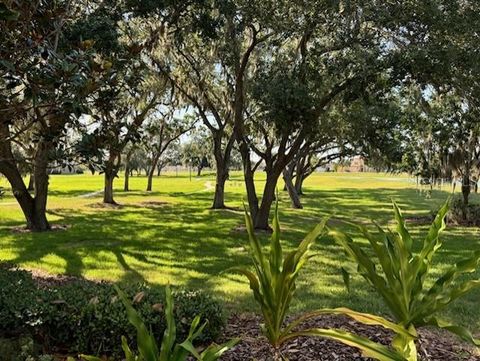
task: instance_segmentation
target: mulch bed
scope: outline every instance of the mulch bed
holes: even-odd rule
[[[229,320],[223,341],[233,337],[241,337],[242,341],[233,349],[226,353],[220,360],[229,361],[273,360],[273,350],[261,335],[259,328],[261,321],[259,316],[251,314],[232,315]],[[321,361],[334,360],[357,361],[370,359],[362,357],[360,351],[337,342],[320,338],[307,338],[303,337],[285,344],[281,349],[281,354],[291,361],[311,361],[316,360]],[[434,361],[444,360],[453,361],[457,360],[468,361],[480,360],[480,354],[475,354],[474,350],[445,333],[422,329],[420,333],[420,340],[418,346],[421,360],[428,361]],[[301,329],[314,328],[332,328],[343,329],[367,337],[373,341],[388,345],[392,337],[392,333],[382,327],[368,326],[360,324],[348,318],[340,316],[323,316],[307,321]]]

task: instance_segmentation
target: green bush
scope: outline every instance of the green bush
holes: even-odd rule
[[[10,330],[9,335],[30,334],[48,350],[74,353],[88,353],[104,355],[122,355],[120,340],[122,335],[126,335],[129,342],[134,342],[136,333],[134,328],[128,321],[124,307],[112,285],[107,283],[97,283],[81,280],[40,290],[28,272],[10,269],[0,268],[0,320],[3,330]],[[198,341],[202,343],[212,342],[218,335],[226,322],[222,306],[205,292],[181,290],[175,293],[174,298],[176,304],[175,316],[178,321],[178,337],[186,337],[190,329],[190,324],[198,313],[208,324]],[[163,289],[142,284],[128,286],[125,290],[127,297],[133,301],[134,306],[148,327],[152,329],[153,335],[160,339],[165,329],[165,319],[163,307],[165,296]]]
[[[29,332],[31,328],[37,326],[40,322],[38,300],[39,293],[37,289],[30,273],[17,269],[9,270],[7,265],[2,265],[0,269],[0,332],[5,336],[11,336]]]
[[[233,339],[221,345],[213,343],[200,352],[194,347],[193,342],[202,334],[207,322],[200,324],[200,316],[196,316],[190,326],[188,335],[182,343],[177,343],[177,321],[174,316],[174,305],[173,296],[170,287],[166,286],[166,293],[165,315],[166,325],[165,330],[160,342],[146,326],[139,313],[132,305],[126,294],[118,288],[116,290],[121,300],[125,307],[128,320],[135,327],[137,336],[137,350],[132,350],[129,345],[128,340],[122,335],[122,348],[124,352],[126,361],[186,361],[189,355],[200,361],[215,361],[219,359],[221,355],[230,349],[238,343],[240,339]],[[95,356],[81,355],[81,358],[90,361],[102,361],[102,359]],[[142,292],[133,297],[135,302],[144,297],[144,293]]]

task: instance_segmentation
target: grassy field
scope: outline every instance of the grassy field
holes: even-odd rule
[[[131,182],[132,192],[121,192],[122,180],[116,180],[116,199],[122,206],[116,209],[100,207],[101,193],[103,177],[87,175],[60,175],[51,177],[51,195],[49,199],[49,218],[52,223],[69,225],[69,230],[39,234],[13,233],[11,228],[23,224],[22,214],[10,194],[0,201],[0,260],[15,262],[24,267],[44,270],[53,274],[63,273],[90,278],[124,282],[143,281],[161,285],[168,283],[185,287],[209,289],[225,301],[228,306],[235,310],[247,311],[256,310],[246,283],[240,276],[220,273],[231,266],[250,262],[245,249],[246,235],[238,229],[243,223],[243,212],[232,210],[213,211],[209,209],[213,192],[214,178],[212,173],[190,180],[188,174],[169,174],[154,179],[154,193],[143,192],[146,182],[145,177],[132,177]],[[346,174],[323,173],[314,175],[305,183],[304,210],[292,210],[285,191],[281,193],[280,204],[284,243],[287,248],[295,246],[310,228],[323,217],[333,214],[338,218],[366,223],[373,219],[386,226],[392,216],[390,199],[396,199],[407,215],[424,215],[437,208],[446,198],[450,189],[434,190],[431,199],[420,193],[409,178],[378,174]],[[321,307],[346,306],[365,311],[385,311],[384,305],[357,275],[352,282],[352,293],[346,293],[339,270],[341,266],[352,266],[331,239],[323,238],[314,247],[315,256],[301,275],[294,311]],[[444,246],[437,258],[436,272],[443,270],[457,260],[469,255],[472,249],[480,249],[479,228],[449,228],[443,237]],[[444,315],[450,319],[456,319],[476,332],[480,329],[479,290],[451,306]],[[240,208],[244,195],[244,189],[240,173],[234,173],[227,185],[226,199],[229,206]],[[412,226],[413,234],[422,237],[426,230],[425,226]],[[6,186],[5,180],[0,179],[0,186]]]

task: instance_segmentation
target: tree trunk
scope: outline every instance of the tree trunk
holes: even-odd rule
[[[35,157],[34,172],[34,181],[35,195],[34,199],[35,203],[34,210],[34,217],[36,228],[41,231],[51,229],[46,217],[46,211],[48,192],[49,181],[48,168],[49,159],[48,158],[52,145],[50,142],[40,142],[38,145]]]
[[[153,178],[156,168],[158,161],[160,157],[160,154],[154,154],[154,156],[152,160],[152,164],[148,172],[147,186],[146,191],[152,191],[152,188]]]
[[[225,202],[224,204],[225,196],[225,184],[228,177],[228,169],[226,169],[224,164],[219,164],[217,161],[216,177],[216,181],[214,198],[213,202],[212,209],[221,209],[225,208]]]
[[[202,168],[203,167],[199,166],[197,168],[197,177],[200,177],[201,176]]]
[[[124,186],[124,191],[127,192],[129,191],[129,179],[131,174],[130,163],[131,154],[130,152],[127,154],[125,166]]]
[[[300,198],[297,192],[297,190],[293,183],[292,178],[292,173],[293,168],[287,167],[283,172],[283,178],[285,182],[285,187],[286,185],[291,201],[293,209],[294,208],[298,209],[302,209],[303,207],[301,203]]]
[[[222,139],[225,133],[221,132],[213,133],[213,148],[216,167],[216,180],[214,197],[211,209],[225,209],[225,184],[229,177],[229,167],[232,147],[235,139],[232,134],[224,149],[222,149]],[[198,169],[198,175],[200,176],[202,170],[200,166]]]
[[[468,176],[464,176],[462,180],[462,189],[461,187],[463,198],[463,203],[465,207],[468,206],[469,202],[469,197],[471,189],[470,184],[470,179]]]
[[[29,179],[28,190],[29,191],[34,191],[35,189],[35,187],[34,176],[33,171],[30,175]]]
[[[239,146],[239,150],[242,158],[244,175],[244,180],[247,193],[247,196],[250,214],[253,220],[255,219],[259,210],[259,204],[254,181],[254,173],[250,157],[250,152],[247,143],[243,140],[241,140]]]
[[[303,191],[303,182],[306,177],[305,178],[303,174],[297,174],[296,178],[295,179],[295,183],[294,185],[296,192],[299,196],[304,194]]]
[[[7,179],[11,187],[13,194],[20,206],[24,215],[28,229],[35,231],[46,231],[51,229],[46,216],[46,206],[48,191],[48,176],[47,172],[49,143],[39,143],[38,148],[34,160],[35,172],[34,176],[35,180],[36,196],[32,197],[27,188],[19,171],[12,153],[9,128],[7,124],[0,122],[0,171]]]
[[[105,172],[104,181],[104,194],[103,203],[110,204],[118,204],[114,201],[113,192],[113,184],[115,176],[114,176],[113,172]]]
[[[260,230],[271,231],[269,224],[269,219],[271,207],[275,199],[275,191],[279,175],[280,174],[267,174],[267,177],[262,198],[260,206],[256,215],[254,218],[254,223],[255,229]]]

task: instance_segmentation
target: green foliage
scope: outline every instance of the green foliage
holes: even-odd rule
[[[230,270],[243,274],[248,278],[255,300],[260,306],[264,321],[263,332],[273,346],[278,348],[288,336],[288,328],[284,330],[283,325],[296,289],[296,280],[301,269],[309,258],[309,249],[319,235],[321,235],[325,227],[326,220],[316,226],[304,239],[295,250],[283,257],[283,252],[280,240],[280,226],[278,216],[278,204],[277,202],[273,223],[273,233],[271,237],[269,257],[264,256],[261,244],[255,234],[252,219],[247,211],[245,211],[246,226],[250,240],[249,248],[255,271],[242,268],[234,268]]]
[[[206,325],[206,323],[200,326],[200,316],[196,316],[192,322],[190,328],[188,335],[184,342],[180,344],[175,343],[176,337],[176,325],[174,315],[174,308],[173,299],[170,287],[167,285],[166,294],[166,305],[165,310],[166,328],[162,340],[160,348],[158,347],[155,336],[147,328],[141,317],[129,301],[125,293],[116,287],[117,292],[125,308],[129,322],[135,327],[137,335],[137,340],[138,354],[131,350],[129,346],[126,338],[122,336],[122,345],[125,355],[126,361],[185,361],[190,353],[198,360],[207,361],[215,361],[226,351],[234,346],[239,340],[234,339],[222,345],[213,344],[199,354],[193,345],[193,341],[199,337]],[[88,361],[101,361],[101,358],[83,355],[81,357]]]
[[[414,341],[416,333],[415,328],[425,326],[433,326],[445,329],[478,346],[480,341],[473,338],[469,331],[462,327],[449,324],[438,319],[436,314],[454,301],[480,285],[480,280],[461,281],[457,279],[463,274],[473,272],[477,269],[480,262],[480,251],[474,252],[472,257],[458,262],[436,279],[432,286],[426,285],[426,278],[431,275],[434,254],[443,245],[439,237],[445,226],[445,217],[449,208],[448,200],[438,213],[421,245],[420,251],[415,253],[414,249],[415,243],[407,229],[404,218],[397,204],[393,204],[396,226],[395,232],[385,231],[378,226],[379,235],[370,233],[364,225],[359,227],[364,236],[368,241],[375,256],[376,260],[368,254],[348,236],[338,231],[331,232],[337,242],[358,265],[358,271],[375,289],[381,296],[390,310],[397,323],[407,330],[412,335],[398,334],[393,341],[393,346],[409,360],[416,360],[416,349]]]
[[[36,297],[37,294],[35,285],[29,272],[21,270],[6,271],[4,264],[0,268],[0,321],[2,333],[6,333],[8,337],[12,334],[23,333],[29,330],[31,326],[35,326],[39,321],[38,315],[39,311],[38,303]]]
[[[2,2],[1,4],[0,2],[0,20],[5,21],[13,21],[17,20],[20,14],[19,13],[8,8],[7,5]]]
[[[134,339],[135,330],[129,322],[125,313],[124,308],[112,286],[106,283],[96,283],[85,281],[79,281],[39,290],[29,272],[24,271],[0,269],[0,320],[3,330],[9,330],[14,335],[20,333],[35,335],[54,351],[60,349],[75,353],[81,352],[111,355],[118,355],[122,352],[119,342],[123,334],[130,341]],[[225,317],[221,305],[206,293],[198,291],[179,290],[173,294],[176,303],[175,317],[180,320],[177,332],[183,338],[190,332],[190,324],[198,313],[208,323],[197,340],[203,343],[210,342],[218,336],[225,323]],[[135,308],[145,322],[157,338],[161,336],[166,326],[166,319],[161,311],[163,307],[164,293],[161,289],[149,287],[145,285],[131,285],[124,290],[129,298],[136,296]]]

